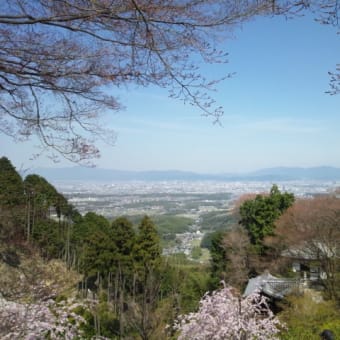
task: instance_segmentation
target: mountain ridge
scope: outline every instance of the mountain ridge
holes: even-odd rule
[[[132,180],[142,181],[186,180],[187,181],[204,180],[227,181],[245,180],[270,181],[308,180],[340,180],[340,168],[329,166],[321,166],[317,167],[280,167],[266,168],[246,173],[234,173],[204,174],[191,171],[171,170],[130,171],[98,168],[72,167],[60,168],[36,168],[29,173],[36,173],[44,177],[48,180],[57,181],[134,181]]]

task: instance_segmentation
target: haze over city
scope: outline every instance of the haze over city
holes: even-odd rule
[[[288,20],[282,17],[269,18],[259,18],[230,33],[230,39],[226,42],[229,53],[229,63],[216,66],[203,66],[204,73],[216,77],[234,73],[232,77],[219,83],[213,96],[225,112],[219,124],[213,124],[213,118],[203,117],[198,110],[177,100],[168,98],[168,91],[151,87],[146,88],[132,87],[127,89],[113,90],[126,109],[116,114],[107,114],[103,122],[117,132],[115,147],[99,144],[102,157],[95,162],[99,168],[130,170],[159,170],[176,169],[203,173],[244,172],[273,166],[298,166],[305,167],[325,165],[340,167],[340,137],[338,130],[340,123],[339,107],[340,97],[328,95],[330,77],[327,73],[334,71],[338,62],[339,38],[335,28],[315,22],[312,17],[304,17]],[[66,161],[56,164],[44,156],[30,161],[36,142],[15,144],[2,134],[0,138],[2,154],[10,158],[17,168],[74,166]]]

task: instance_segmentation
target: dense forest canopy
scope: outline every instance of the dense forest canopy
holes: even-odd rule
[[[159,334],[162,339],[165,335],[165,323],[172,321],[177,314],[172,314],[172,308],[186,312],[196,307],[199,299],[206,289],[207,273],[197,264],[192,264],[186,259],[174,260],[173,264],[163,258],[160,241],[155,223],[147,216],[140,218],[136,225],[123,216],[111,221],[91,211],[81,216],[74,207],[67,202],[66,198],[41,176],[30,174],[23,179],[7,158],[1,157],[0,162],[1,177],[0,186],[0,278],[0,297],[16,303],[3,302],[7,307],[0,313],[0,317],[6,321],[0,331],[1,335],[16,337],[19,331],[27,334],[24,321],[20,327],[21,313],[26,308],[43,310],[38,316],[27,315],[27,320],[31,319],[34,334],[46,334],[47,330],[41,323],[40,317],[47,319],[50,325],[62,320],[61,311],[58,305],[59,299],[66,299],[63,290],[67,287],[77,291],[78,304],[84,303],[77,311],[77,315],[71,310],[67,311],[75,318],[81,318],[68,331],[62,330],[63,337],[70,339],[81,334],[81,338],[90,338],[96,335],[101,335],[110,338],[131,336],[149,339],[152,334]],[[15,309],[16,321],[11,320],[11,308]],[[51,298],[55,300],[48,306],[42,302]],[[25,307],[24,299],[31,299],[31,306]],[[87,298],[94,298],[94,303],[87,304]],[[14,278],[22,274],[25,280],[19,280]],[[54,268],[55,273],[51,273],[49,267]],[[65,328],[69,321],[64,319]],[[53,315],[59,315],[57,321]],[[46,287],[44,281],[50,282]],[[193,268],[188,272],[187,267]]]

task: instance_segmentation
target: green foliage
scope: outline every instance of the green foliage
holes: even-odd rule
[[[166,261],[168,263],[174,266],[191,266],[193,265],[192,261],[188,259],[186,255],[183,253],[177,253],[167,256]]]
[[[24,188],[22,179],[18,172],[15,169],[11,163],[6,157],[0,158],[0,206],[21,206],[25,202],[24,195]]]
[[[81,267],[86,275],[90,276],[95,274],[100,273],[104,278],[114,265],[114,254],[116,250],[114,246],[108,237],[108,234],[101,230],[96,229],[84,240],[85,245],[82,256]]]
[[[55,187],[48,182],[45,178],[35,174],[27,175],[24,181],[25,192],[27,201],[28,218],[27,223],[33,227],[36,219],[45,220],[50,217],[51,209],[53,207],[58,218],[60,219],[62,215],[69,218],[73,217],[75,211],[73,207],[69,205],[65,197],[57,191]]]
[[[103,217],[89,212],[73,226],[72,243],[76,245],[76,249],[79,254],[81,266],[80,267],[85,274],[85,281],[96,281],[92,287],[102,296],[105,288],[105,297],[93,314],[93,327],[100,325],[100,334],[109,338],[124,337],[128,334],[137,330],[130,330],[130,322],[138,324],[143,328],[142,333],[149,332],[152,316],[157,308],[158,289],[160,282],[161,251],[156,226],[150,218],[145,216],[140,223],[137,236],[131,222],[124,217],[117,218],[111,224]],[[135,316],[134,310],[143,311],[143,322],[139,321],[140,313]],[[129,312],[130,321],[126,319]]]
[[[215,235],[220,232],[216,231],[218,232],[209,232],[205,233],[201,241],[201,245],[200,243],[201,248],[205,248],[210,250],[212,246],[212,240],[215,236]]]
[[[55,299],[55,301],[57,304],[63,301],[67,301],[67,297],[63,294],[59,294]],[[76,311],[74,312],[79,315],[81,315]],[[82,307],[78,306],[80,307],[76,307],[79,308],[84,308]]]
[[[258,195],[252,200],[248,200],[243,203],[240,208],[241,221],[240,222],[246,229],[248,231],[251,243],[256,247],[260,253],[262,252],[264,247],[262,243],[265,237],[274,234],[275,222],[286,209],[294,203],[294,195],[289,193],[281,193],[276,185],[272,186],[269,196]]]
[[[92,232],[96,230],[101,230],[106,233],[108,233],[110,226],[108,220],[104,217],[92,212],[88,212],[84,217],[80,219],[75,223],[73,227],[72,238],[75,243],[82,243],[84,239],[89,238]]]
[[[340,316],[338,315],[339,316],[335,319],[331,321],[327,321],[324,323],[323,323],[321,328],[324,330],[324,329],[328,329],[332,331],[337,339],[339,339],[340,337]]]
[[[73,230],[71,238],[71,241],[75,248],[79,257],[80,267],[84,273],[90,276],[99,272],[104,276],[109,272],[114,263],[113,256],[116,250],[114,245],[111,240],[109,221],[102,216],[96,214],[91,212],[86,214],[80,221],[73,226]]]
[[[166,214],[162,215],[158,215],[153,217],[154,222],[157,227],[157,230],[161,238],[166,237],[166,235],[172,234],[181,233],[188,231],[190,226],[194,223],[194,220],[190,218],[176,215],[171,215]]]
[[[36,175],[28,175],[23,182],[20,176],[7,158],[3,157],[0,160],[0,205],[1,215],[0,233],[1,239],[9,239],[14,236],[18,240],[25,238],[29,242],[32,236],[34,243],[39,247],[42,255],[46,258],[57,258],[60,254],[64,240],[59,219],[59,225],[50,219],[51,209],[54,207],[59,217],[70,209],[66,199],[47,181],[43,177]]]
[[[281,214],[287,209],[294,203],[295,199],[294,195],[291,193],[287,193],[287,192],[282,194],[278,188],[278,186],[274,184],[271,189],[270,191],[269,200],[272,204],[280,213]]]
[[[335,338],[340,338],[340,313],[335,303],[331,301],[325,301],[318,295],[314,292],[310,291],[301,296],[292,296],[288,297],[285,305],[283,305],[284,310],[279,314],[279,318],[287,324],[287,329],[281,332],[281,338],[285,340],[301,339],[308,340],[319,340],[320,338],[319,334],[325,329],[330,329],[335,334]]]
[[[56,189],[44,178],[40,176],[35,174],[27,175],[24,182],[26,194],[34,199],[34,203],[41,209],[46,210],[51,206],[56,204],[58,194]]]
[[[24,223],[25,205],[24,186],[21,177],[10,162],[5,156],[0,159],[0,240],[7,241],[14,238],[18,240],[24,236]]]
[[[201,221],[200,223],[202,230],[206,230],[210,232],[215,231],[223,230],[227,230],[231,228],[237,221],[235,220],[234,216],[226,213],[227,212],[215,211],[210,211],[212,212],[205,213],[201,215]]]
[[[86,339],[92,339],[96,334],[96,332],[94,326],[94,317],[90,310],[81,306],[79,306],[73,309],[74,313],[83,317],[86,323],[82,323],[80,328],[83,332],[83,338]]]
[[[203,253],[201,247],[199,246],[194,246],[192,249],[191,253],[191,257],[196,260],[197,260],[201,257]]]
[[[140,223],[139,227],[139,231],[137,237],[134,250],[135,258],[136,262],[140,265],[145,268],[151,268],[155,266],[159,260],[161,255],[160,242],[156,227],[153,221],[147,216],[145,216]]]
[[[35,223],[32,235],[35,244],[39,247],[41,255],[46,259],[58,258],[64,244],[64,240],[60,237],[59,224],[52,220],[46,220],[44,221],[39,221]]]
[[[191,270],[182,273],[180,280],[182,280],[182,283],[180,287],[180,300],[181,314],[190,312],[194,311],[198,308],[200,299],[204,294],[208,290],[210,277],[208,271],[201,268],[196,267]]]
[[[170,300],[173,307],[171,316],[176,317],[180,314],[191,312],[196,310],[200,299],[208,289],[208,285],[210,278],[210,274],[206,266],[197,263],[197,262],[189,260],[184,254],[174,254],[176,255],[169,256],[161,269],[161,292],[162,296]]]
[[[106,301],[102,301],[96,308],[96,317],[100,324],[100,332],[101,336],[111,339],[119,336],[119,320],[116,316],[116,315],[110,306]]]
[[[224,236],[223,232],[219,231],[214,233],[211,239],[211,246],[210,250],[211,258],[211,273],[210,288],[213,290],[220,286],[219,285],[220,281],[224,279],[224,276],[226,268],[227,261],[226,260],[226,254],[225,249],[222,244]]]
[[[0,203],[2,208],[7,204],[15,212],[26,211],[26,222],[32,237],[31,242],[41,250],[41,254],[47,259],[60,257],[63,252],[71,252],[75,257],[75,261],[71,263],[85,275],[84,282],[91,283],[100,299],[98,304],[90,310],[82,308],[76,311],[88,321],[84,326],[85,337],[89,339],[99,333],[108,338],[126,338],[149,337],[158,335],[162,339],[162,327],[181,314],[193,311],[198,307],[199,300],[207,290],[217,288],[221,279],[225,279],[228,264],[226,250],[223,242],[225,231],[235,223],[235,217],[218,211],[204,214],[202,221],[205,229],[218,231],[207,234],[202,241],[201,245],[211,250],[211,272],[207,267],[196,262],[188,260],[184,254],[178,254],[162,260],[159,234],[164,238],[179,232],[187,231],[194,221],[189,218],[173,215],[164,215],[155,217],[153,222],[148,216],[142,217],[137,229],[127,218],[119,217],[110,223],[107,219],[94,213],[87,213],[83,218],[52,185],[39,175],[28,175],[24,182],[7,159],[1,158],[0,163],[0,195],[3,199]],[[308,301],[301,303],[297,300],[291,300],[280,316],[289,326],[288,330],[282,332],[282,339],[312,339],[326,328],[333,330],[340,337],[339,315],[333,304],[326,302],[313,305]],[[242,221],[252,237],[253,246],[260,245],[264,237],[273,233],[274,222],[283,211],[292,204],[294,197],[290,194],[281,194],[277,187],[273,186],[269,196],[258,195],[254,200],[245,202],[241,208]],[[201,257],[202,249],[196,245],[192,251],[192,257],[197,259]],[[50,214],[52,207],[56,210],[58,220],[52,220]],[[66,296],[60,296],[58,300],[66,299]],[[1,224],[6,220],[3,214]],[[15,221],[12,215],[8,220]],[[21,227],[25,225],[22,218]]]
[[[113,221],[111,228],[111,239],[114,244],[116,248],[117,254],[117,260],[123,263],[131,262],[132,260],[131,256],[133,248],[135,241],[135,234],[132,223],[124,217],[120,217]]]
[[[120,217],[113,221],[110,233],[112,245],[114,246],[115,250],[113,262],[111,269],[111,271],[119,275],[120,284],[123,285],[129,275],[131,278],[134,265],[133,253],[136,239],[135,234],[132,223],[124,217]]]
[[[37,175],[28,175],[24,182],[7,161],[9,175],[16,179],[17,193],[7,202],[11,202],[13,212],[17,208],[23,212],[21,231],[23,236],[26,217],[26,234],[30,236],[28,244],[36,246],[45,259],[63,258],[69,268],[75,268],[84,274],[82,285],[84,289],[91,288],[100,298],[99,303],[88,309],[80,308],[76,312],[84,317],[87,323],[82,325],[85,339],[89,339],[98,334],[110,338],[139,337],[164,336],[164,327],[167,322],[171,323],[176,311],[187,311],[195,309],[200,298],[207,288],[208,272],[198,265],[186,260],[184,255],[180,263],[165,265],[162,259],[158,230],[162,230],[162,235],[185,231],[193,223],[192,219],[179,216],[163,216],[159,219],[161,223],[160,228],[147,216],[143,217],[136,229],[128,219],[122,217],[115,219],[111,224],[105,217],[89,212],[83,218],[49,182]],[[22,203],[13,199],[22,193]],[[60,295],[56,300],[61,301],[66,299],[67,295]],[[197,246],[194,252],[199,255],[201,249]],[[52,213],[56,212],[57,219],[52,219]]]

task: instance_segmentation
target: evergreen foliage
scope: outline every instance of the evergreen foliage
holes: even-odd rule
[[[139,228],[139,232],[137,237],[135,246],[134,251],[137,264],[142,267],[146,270],[152,270],[158,264],[161,255],[160,242],[156,227],[152,220],[148,216],[144,216],[140,223]]]
[[[73,225],[70,240],[74,250],[75,250],[78,261],[79,267],[86,277],[94,276],[98,273],[103,277],[105,277],[113,265],[113,255],[115,252],[115,248],[110,239],[110,225],[108,220],[103,217],[92,212],[88,212],[84,217],[80,219]]]
[[[224,275],[226,270],[227,263],[226,258],[226,252],[224,247],[222,243],[224,236],[224,232],[220,231],[212,234],[210,251],[211,257],[211,272],[210,289],[215,289],[218,287],[221,280],[225,279]]]
[[[24,188],[22,179],[20,175],[11,163],[8,158],[2,157],[0,160],[0,206],[14,207],[21,206],[24,202]]]
[[[53,186],[41,176],[34,174],[27,176],[24,181],[25,191],[28,200],[31,200],[32,210],[35,210],[35,214],[40,217],[45,218],[49,215],[50,211],[50,207],[56,207],[58,201],[59,204],[59,199],[61,196]]]
[[[54,244],[54,250],[47,250],[50,246],[50,244],[46,244],[43,251],[45,257],[56,257],[61,252],[62,246],[62,240],[63,236],[61,218],[63,215],[66,219],[69,209],[66,198],[56,190],[57,189],[44,178],[36,174],[32,174],[25,177],[24,183],[26,202],[26,238],[29,242],[32,235],[41,247],[43,243],[49,240]],[[56,214],[59,221],[59,223],[55,223],[51,219],[51,214]]]
[[[263,241],[265,237],[274,234],[275,222],[285,210],[289,208],[294,202],[294,195],[290,193],[281,193],[277,186],[278,185],[273,185],[268,196],[266,195],[257,195],[254,199],[245,201],[240,207],[241,223],[247,230],[252,244],[258,249],[260,254],[264,249]]]
[[[18,238],[23,234],[24,228],[25,201],[23,181],[21,177],[6,156],[5,157],[0,158],[0,240],[6,241],[14,238]]]
[[[55,221],[51,219],[43,221],[41,220],[35,223],[34,229],[32,235],[35,245],[39,248],[41,256],[46,259],[58,258],[60,257],[60,253],[64,245],[64,242],[61,236],[60,237],[59,224]]]
[[[135,233],[133,228],[133,224],[125,217],[120,217],[113,221],[111,228],[111,235],[112,233],[111,239],[116,249],[116,266],[121,265],[125,267],[132,267],[133,258],[132,258],[134,243],[135,245]]]

